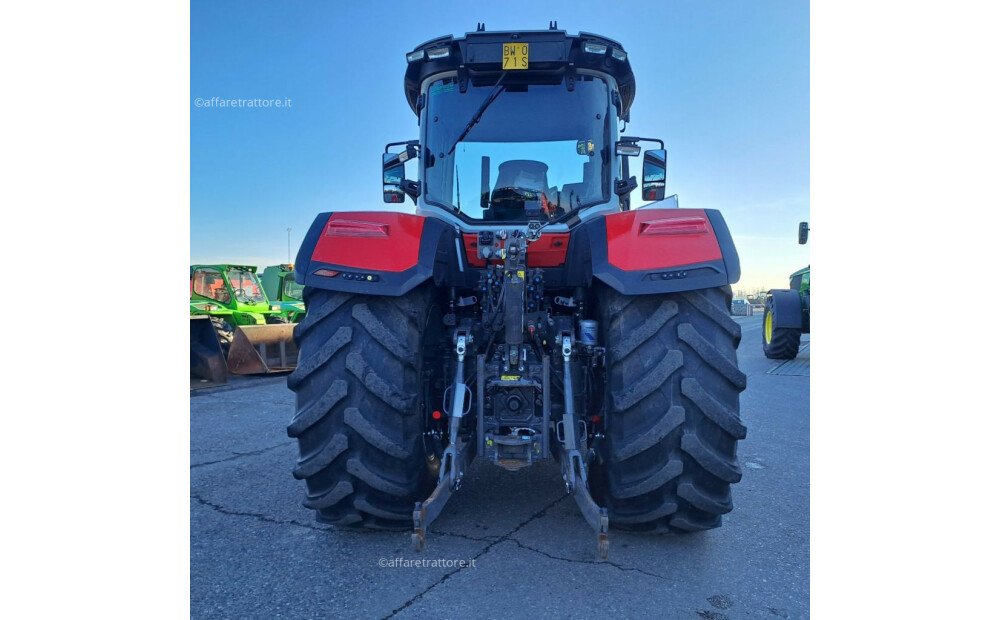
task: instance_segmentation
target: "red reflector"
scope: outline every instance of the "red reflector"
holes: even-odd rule
[[[437,420],[441,419],[442,415],[440,411],[436,410],[432,413],[432,418],[436,420]]]
[[[594,415],[596,416],[592,416],[591,421],[592,423],[596,423],[600,422],[601,418],[600,416]]]
[[[388,224],[369,222],[337,219],[330,221],[327,226],[326,233],[327,236],[351,237],[388,237]]]
[[[658,220],[641,223],[639,233],[645,235],[672,235],[695,234],[707,233],[707,223],[705,219],[700,217],[690,217],[686,218],[678,218]]]
[[[341,272],[322,268],[324,269],[319,269],[314,272],[314,275],[317,275],[325,277],[336,277]]]

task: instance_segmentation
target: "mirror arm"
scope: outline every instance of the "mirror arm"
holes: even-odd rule
[[[404,179],[401,186],[402,191],[412,199],[415,205],[417,203],[417,199],[421,192],[421,185],[419,181],[415,181]]]
[[[636,177],[634,175],[625,180],[619,180],[615,181],[615,195],[622,196],[629,194],[632,190],[636,189],[638,185]]]

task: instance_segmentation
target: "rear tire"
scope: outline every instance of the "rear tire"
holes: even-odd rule
[[[737,442],[747,434],[739,416],[739,393],[745,389],[747,379],[737,366],[736,350],[741,338],[741,328],[728,314],[732,292],[728,287],[673,294],[624,296],[606,287],[601,301],[608,374],[605,440],[598,446],[599,457],[592,467],[594,495],[608,507],[611,526],[619,529],[657,533],[698,531],[720,526],[722,514],[732,511],[730,485],[739,481],[742,474],[737,458]]]
[[[422,360],[422,344],[431,314],[430,289],[425,286],[400,297],[365,296],[307,288],[305,292],[307,315],[294,329],[294,339],[300,350],[299,364],[288,380],[288,386],[296,395],[296,412],[286,432],[298,441],[300,456],[293,476],[306,481],[305,507],[315,510],[318,522],[383,529],[411,529],[414,503],[427,497],[434,482],[428,473],[422,434],[424,430]]]
[[[780,328],[774,327],[776,320],[775,307],[772,299],[768,297],[765,306],[762,329],[762,343],[765,356],[770,359],[794,359],[797,355],[800,346],[801,330],[792,328]]]

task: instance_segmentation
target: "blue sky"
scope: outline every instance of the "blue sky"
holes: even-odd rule
[[[783,287],[789,273],[809,263],[809,247],[796,245],[797,222],[809,220],[809,4],[804,1],[736,2],[670,1],[614,10],[608,2],[523,2],[507,0],[471,8],[469,2],[289,2],[201,0],[191,3],[191,262],[241,262],[263,266],[287,260],[287,228],[291,228],[292,257],[316,213],[332,210],[381,209],[380,155],[386,142],[417,138],[416,120],[405,101],[402,85],[406,53],[421,42],[445,34],[463,35],[483,20],[489,29],[544,29],[553,18],[567,32],[592,31],[621,41],[628,53],[638,84],[628,134],[663,138],[668,150],[668,193],[678,193],[681,207],[721,209],[736,240],[744,276],[734,288]],[[195,99],[290,99],[290,108],[196,108]]]

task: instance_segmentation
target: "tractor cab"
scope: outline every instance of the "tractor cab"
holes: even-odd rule
[[[305,315],[305,310],[303,298],[304,286],[295,281],[294,270],[294,264],[281,264],[266,267],[260,277],[266,295],[271,302],[279,305],[281,313],[292,323],[298,323]]]
[[[807,267],[797,271],[790,275],[790,284],[789,288],[794,291],[798,291],[803,294],[808,295],[810,290],[810,268],[808,265]]]
[[[388,144],[383,159],[384,202],[400,203],[409,195],[420,212],[429,211],[470,224],[541,222],[554,228],[568,228],[586,216],[629,209],[629,193],[639,185],[629,173],[629,158],[639,155],[641,138],[618,136],[619,126],[628,121],[636,84],[626,53],[618,42],[594,34],[569,35],[553,26],[547,31],[487,32],[483,29],[462,38],[445,37],[426,42],[407,55],[406,96],[421,128],[420,140]],[[664,197],[666,157],[662,141],[652,139],[660,148],[647,151],[642,174],[642,200],[657,201]],[[404,163],[418,161],[417,180],[407,180]],[[389,152],[402,145],[403,152]]]

